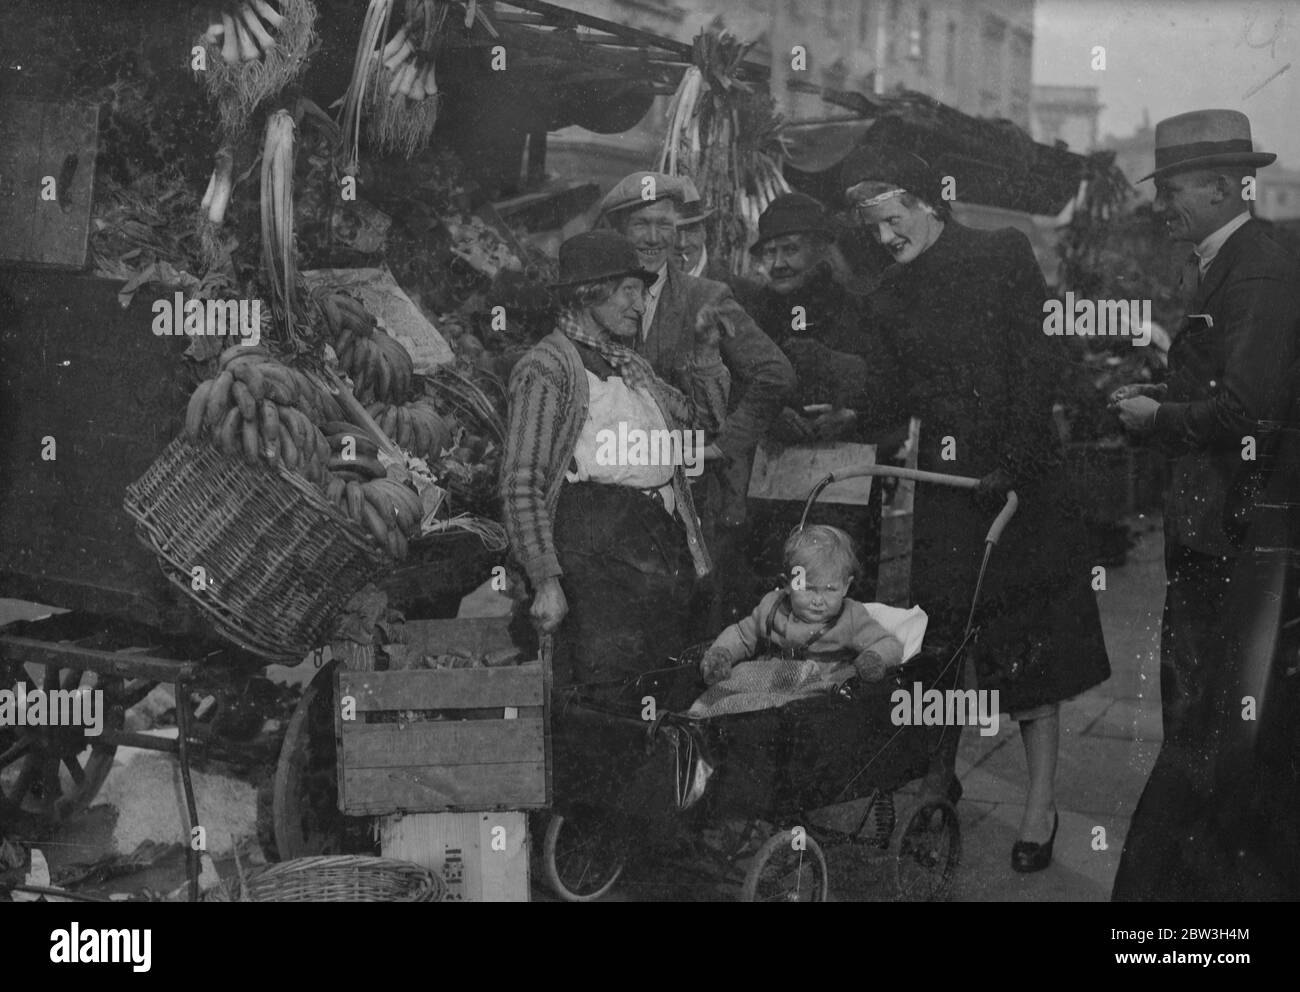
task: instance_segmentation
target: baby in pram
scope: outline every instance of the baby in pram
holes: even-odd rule
[[[785,586],[765,595],[751,615],[723,630],[701,659],[701,676],[710,686],[730,676],[733,664],[758,658],[784,657],[808,659],[837,668],[835,673],[846,679],[856,673],[866,681],[878,681],[904,660],[904,644],[875,620],[864,604],[846,597],[859,566],[849,535],[837,527],[810,525],[794,529],[784,547]]]

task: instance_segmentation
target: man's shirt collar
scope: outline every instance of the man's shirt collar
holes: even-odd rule
[[[1250,211],[1244,211],[1209,235],[1197,245],[1193,252],[1197,257],[1200,276],[1203,278],[1222,247],[1233,233],[1251,219]]]

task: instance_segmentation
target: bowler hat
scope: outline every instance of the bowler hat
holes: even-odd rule
[[[788,193],[775,198],[759,217],[758,239],[750,249],[750,253],[757,253],[763,244],[775,238],[798,233],[816,233],[832,239],[835,234],[823,205],[814,198],[798,193]]]
[[[599,210],[600,216],[605,217],[618,211],[642,207],[663,200],[672,200],[680,204],[684,199],[683,183],[679,178],[656,172],[640,171],[624,177],[601,200]]]
[[[559,250],[559,273],[553,289],[624,277],[638,277],[647,285],[657,278],[656,273],[641,267],[636,249],[625,237],[613,231],[597,230],[577,234],[561,244]]]
[[[1274,163],[1276,154],[1253,151],[1249,118],[1237,110],[1211,109],[1185,113],[1159,121],[1155,129],[1155,170],[1137,181],[1142,181],[1175,172],[1222,166],[1261,167]]]
[[[918,155],[894,146],[877,144],[860,146],[841,165],[839,188],[846,191],[859,183],[871,181],[888,183],[915,195],[933,207],[942,203],[940,178],[927,161]]]
[[[704,202],[692,180],[688,177],[681,177],[682,201],[677,220],[677,228],[690,226],[702,222],[714,213],[716,209],[703,210]]]

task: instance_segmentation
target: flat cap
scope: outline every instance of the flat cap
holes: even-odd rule
[[[618,211],[637,208],[666,199],[672,200],[680,205],[685,201],[685,190],[679,178],[656,172],[640,171],[624,177],[605,195],[600,204],[600,216],[605,217]]]

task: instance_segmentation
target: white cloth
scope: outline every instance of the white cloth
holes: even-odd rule
[[[1211,264],[1227,239],[1249,220],[1251,216],[1248,210],[1238,215],[1209,235],[1197,245],[1193,253],[1198,257],[1199,276],[1203,279]]]
[[[907,662],[921,650],[928,622],[928,615],[918,606],[905,609],[872,602],[863,604],[874,621],[903,644],[902,661]]]
[[[630,443],[625,451],[619,449],[618,440],[623,432],[631,440],[633,431],[645,431],[647,440],[665,436],[653,432],[667,430],[667,425],[655,399],[650,392],[629,388],[621,377],[613,376],[603,380],[587,369],[590,399],[587,416],[582,426],[573,456],[578,471],[566,471],[566,479],[571,482],[585,481],[623,485],[642,490],[659,489],[669,513],[675,510],[675,496],[672,488],[673,464],[632,464],[628,462],[655,461],[664,453],[657,444],[646,444],[644,459],[636,457],[637,451]],[[604,431],[612,432],[614,443],[609,443],[610,435],[601,436]]]
[[[781,659],[769,658],[737,663],[728,677],[706,690],[691,706],[688,715],[699,718],[754,711],[778,707],[807,696],[831,691],[856,673],[853,665],[847,662],[832,666],[810,659]],[[919,606],[903,609],[879,603],[863,603],[872,619],[903,644],[903,660],[907,661],[921,650],[929,618]]]
[[[660,270],[655,282],[646,288],[644,312],[641,323],[641,340],[645,340],[652,325],[659,301],[667,279],[668,266],[666,262]]]

